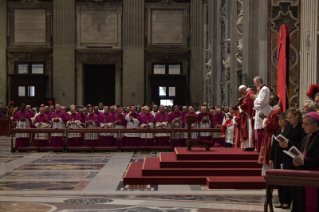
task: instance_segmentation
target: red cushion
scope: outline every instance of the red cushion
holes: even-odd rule
[[[319,178],[319,171],[313,171],[305,170],[307,171],[293,170],[270,170],[266,172],[266,176],[281,176],[298,177],[302,177],[315,178]]]

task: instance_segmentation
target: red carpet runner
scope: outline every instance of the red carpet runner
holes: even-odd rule
[[[194,184],[201,185],[206,184],[209,189],[263,189],[266,187],[264,178],[261,175],[261,165],[257,163],[258,153],[254,152],[245,152],[241,149],[229,148],[211,148],[211,151],[207,151],[202,148],[195,148],[190,152],[186,151],[186,147],[179,147],[175,149],[174,153],[160,153],[160,158],[145,158],[144,162],[135,162],[131,163],[124,177],[124,184],[134,185],[151,184],[155,185],[162,184]]]

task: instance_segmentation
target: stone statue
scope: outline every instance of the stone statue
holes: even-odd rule
[[[236,60],[241,64],[242,64],[242,60],[243,58],[242,54],[243,48],[243,0],[237,0],[237,20],[236,24],[237,32],[237,47]]]

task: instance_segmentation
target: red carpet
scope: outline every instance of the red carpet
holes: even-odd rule
[[[195,151],[187,152],[185,147],[179,147],[175,149],[174,153],[161,153],[159,158],[146,158],[143,163],[141,162],[135,162],[131,163],[124,177],[124,184],[156,184],[206,184],[211,189],[261,189],[265,188],[265,181],[263,177],[261,177],[261,165],[257,163],[258,153],[252,152],[245,152],[241,149],[229,148],[213,148],[212,151],[205,151],[204,149],[194,148]]]

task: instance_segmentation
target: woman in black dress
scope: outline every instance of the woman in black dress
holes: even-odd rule
[[[299,147],[299,144],[306,135],[302,127],[302,115],[300,111],[298,109],[294,108],[290,108],[286,113],[286,118],[289,123],[290,124],[287,124],[283,133],[281,134],[289,140],[288,143],[284,142],[280,142],[279,144],[282,149],[287,151],[293,146]],[[283,154],[283,169],[292,170],[296,169],[293,165],[291,157],[286,154]],[[289,192],[292,197],[292,191],[291,187],[287,187],[283,189],[286,196]],[[291,199],[291,196],[290,199],[289,204],[284,204],[281,208],[288,209],[290,208]]]
[[[283,164],[283,150],[280,146],[278,141],[276,141],[274,137],[272,140],[272,146],[269,161],[269,167],[271,167],[274,169],[281,169],[281,164]],[[277,207],[275,208],[289,207],[289,206],[291,202],[291,198],[290,191],[284,186],[278,186],[278,195],[280,204],[274,207]],[[285,126],[289,123],[286,119],[286,113],[284,112],[277,116],[278,122],[278,123],[281,128],[275,131],[274,136],[276,136],[276,137],[284,132]]]

